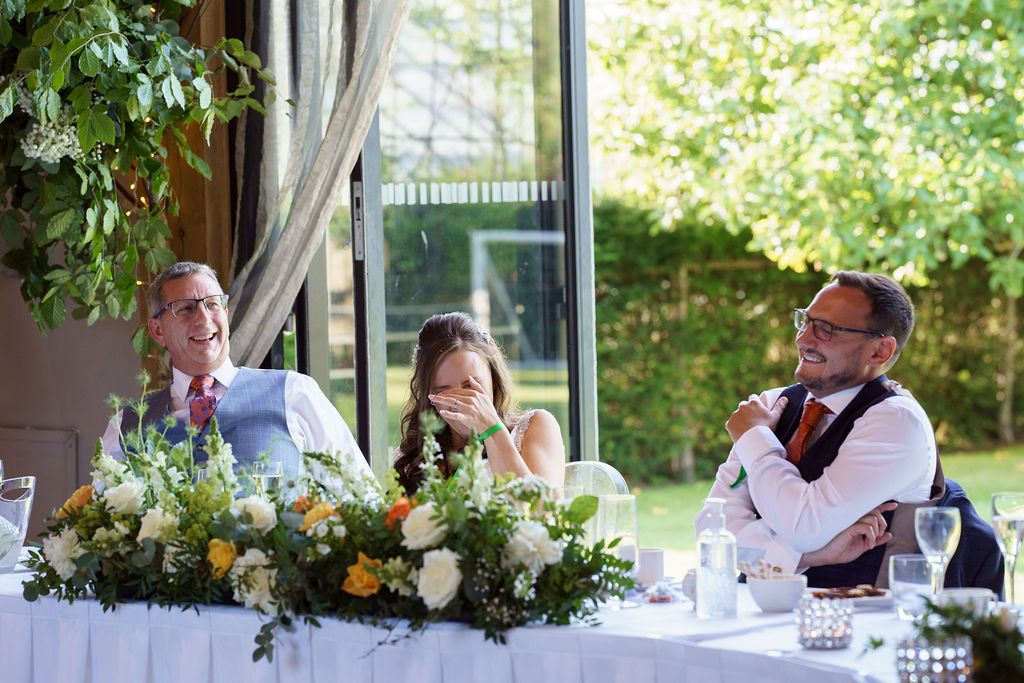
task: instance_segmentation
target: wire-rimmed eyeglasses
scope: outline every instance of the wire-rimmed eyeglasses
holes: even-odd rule
[[[797,330],[801,332],[805,329],[808,324],[811,324],[814,336],[821,341],[830,341],[835,332],[846,332],[855,333],[877,337],[882,337],[886,335],[881,332],[856,328],[842,327],[826,321],[814,318],[808,315],[806,309],[800,308],[794,309],[794,325]]]
[[[169,310],[174,317],[191,317],[195,315],[198,309],[198,306],[201,302],[205,307],[208,313],[212,315],[226,310],[228,303],[229,295],[225,294],[214,294],[202,298],[190,299],[183,299],[170,302],[163,306],[157,313],[152,316],[154,319],[160,317],[164,312]]]

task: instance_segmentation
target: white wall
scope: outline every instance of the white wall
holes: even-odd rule
[[[10,270],[0,269],[0,427],[69,430],[78,430],[78,484],[88,481],[89,463],[96,440],[104,431],[111,412],[104,401],[112,393],[127,397],[138,397],[140,389],[134,382],[141,365],[139,358],[132,350],[130,340],[136,322],[102,320],[91,326],[69,318],[61,328],[44,336],[39,332],[19,293],[20,281]],[[39,477],[47,476],[46,472],[24,472]]]

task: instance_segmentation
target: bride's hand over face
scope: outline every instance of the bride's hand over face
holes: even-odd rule
[[[480,383],[471,375],[467,382],[460,387],[450,388],[428,396],[438,413],[453,430],[463,438],[467,438],[473,429],[478,435],[500,421],[491,397]]]

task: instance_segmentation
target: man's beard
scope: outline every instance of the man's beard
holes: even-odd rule
[[[841,387],[850,385],[855,380],[855,373],[848,371],[831,374],[827,376],[803,379],[798,376],[794,375],[798,383],[810,392],[830,393]]]

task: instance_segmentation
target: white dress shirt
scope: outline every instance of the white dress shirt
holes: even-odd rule
[[[789,573],[797,570],[802,553],[818,550],[872,509],[889,500],[907,503],[928,501],[937,459],[933,430],[925,412],[912,397],[897,394],[870,407],[857,419],[831,465],[813,482],[804,481],[795,465],[787,461],[785,447],[768,427],[752,427],[735,442],[726,462],[719,467],[710,496],[724,498],[727,527],[737,538],[741,557],[753,558],[751,551],[764,551],[763,559]],[[863,384],[820,399],[829,409],[810,438],[809,444],[820,436],[861,390]],[[777,388],[761,393],[760,400],[770,409],[785,388]],[[748,476],[736,488],[731,488],[743,466]],[[704,510],[696,520],[698,534],[705,524]],[[755,508],[762,518],[755,518]]]
[[[285,379],[284,396],[287,426],[290,435],[300,453],[306,451],[351,455],[351,460],[364,468],[367,475],[372,473],[351,431],[334,406],[311,377],[295,372],[289,372]],[[172,379],[169,410],[176,419],[186,422],[190,419],[188,402],[194,392],[190,390],[191,376],[172,368]],[[239,371],[229,360],[211,374],[216,380],[212,390],[218,401],[224,396]],[[110,419],[102,440],[105,452],[117,456],[122,455],[120,440],[121,411]]]

